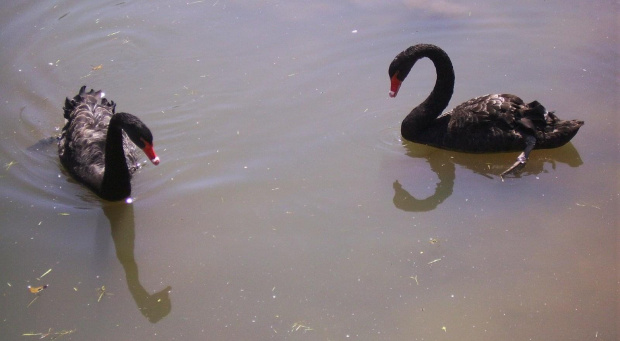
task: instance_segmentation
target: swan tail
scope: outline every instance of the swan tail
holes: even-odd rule
[[[112,114],[115,114],[115,110],[116,104],[114,101],[109,101],[105,98],[102,98],[101,102],[101,106],[107,107],[110,111],[111,109]]]
[[[578,132],[580,128],[584,125],[584,121],[578,120],[560,120],[551,113],[554,118],[548,118],[547,121],[548,124],[545,129],[538,134],[537,139],[538,140],[537,147],[543,149],[560,147],[569,142]]]
[[[86,93],[86,87],[84,84],[80,89],[78,94],[71,99],[66,98],[64,108],[63,106],[64,114],[64,119],[71,120],[72,114],[78,112],[77,108],[82,105],[86,105],[88,109],[93,112],[99,107],[109,110],[114,115],[116,104],[114,101],[109,101],[104,97],[105,93],[100,90],[96,91],[92,89]]]

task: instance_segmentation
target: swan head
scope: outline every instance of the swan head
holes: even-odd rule
[[[112,120],[118,120],[122,123],[122,128],[133,143],[142,150],[154,165],[158,165],[160,163],[160,159],[156,154],[153,147],[153,137],[150,130],[140,119],[133,115],[126,113],[118,113],[113,116]]]
[[[389,65],[388,74],[391,81],[391,88],[389,93],[390,97],[396,97],[396,96],[401,85],[417,61],[418,60],[424,57],[429,57],[434,54],[445,55],[446,58],[445,52],[435,45],[427,44],[418,44],[408,48],[397,55]]]
[[[393,98],[397,95],[401,85],[404,80],[408,75],[410,71],[415,63],[415,60],[408,59],[406,54],[407,50],[405,50],[397,55],[391,63],[388,70],[388,74],[390,78],[391,84],[389,96]]]

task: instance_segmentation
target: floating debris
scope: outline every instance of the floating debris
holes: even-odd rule
[[[45,285],[36,287],[28,286],[27,287],[31,293],[35,294],[35,296],[31,302],[27,305],[27,308],[31,306],[40,296],[40,293],[50,285]]]
[[[429,265],[430,265],[437,262],[443,260],[440,258],[436,259],[435,259],[427,263]]]
[[[576,203],[577,206],[584,207],[592,207],[600,210],[601,208],[597,206],[589,204]]]
[[[37,278],[37,280],[41,280],[41,278],[42,278],[48,274],[53,270],[51,268],[49,269],[43,274],[41,276]]]
[[[100,302],[103,296],[108,295],[115,295],[112,293],[108,293],[106,290],[105,286],[100,287],[102,288],[97,288],[97,293],[98,291],[99,295],[97,302]]]
[[[10,161],[10,162],[5,164],[4,167],[5,165],[5,170],[8,171],[11,167],[12,166],[18,163],[15,161]]]
[[[27,308],[31,306],[39,297],[38,294],[27,306]]]
[[[53,335],[52,340],[55,340],[62,336],[67,335],[74,333],[77,329],[69,330],[64,330],[57,332],[52,332],[52,328],[49,328],[47,333],[25,333],[21,335],[24,336],[40,336],[39,339],[42,339],[48,336]]]
[[[46,285],[48,284],[41,286],[33,287],[29,285],[27,287],[31,293],[36,294],[38,294],[49,286],[50,285]]]
[[[306,326],[300,323],[297,322],[293,324],[293,325],[291,328],[291,332],[295,332],[300,331],[300,330],[304,332],[313,330],[313,328]]]

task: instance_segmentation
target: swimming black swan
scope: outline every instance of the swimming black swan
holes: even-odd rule
[[[154,165],[158,165],[160,161],[153,148],[153,138],[151,132],[142,121],[135,116],[127,113],[115,113],[116,104],[112,101],[108,102],[101,91],[96,92],[92,89],[86,94],[86,86],[82,86],[78,94],[72,99],[66,98],[64,109],[64,116],[67,121],[63,129],[58,145],[58,151],[61,163],[75,179],[89,187],[99,196],[104,199],[113,201],[128,198],[131,193],[131,176],[138,168],[137,158],[135,146],[141,148]]]
[[[452,97],[454,85],[454,70],[448,55],[439,47],[429,44],[417,44],[398,54],[390,64],[388,73],[391,80],[390,98],[396,96],[402,83],[418,59],[426,57],[432,61],[436,69],[437,78],[433,89],[429,96],[404,119],[401,126],[401,135],[407,140],[446,149],[468,152],[490,152],[523,151],[518,157],[516,163],[501,174],[500,178],[523,168],[532,149],[542,149],[560,147],[572,139],[585,122],[577,120],[559,120],[553,112],[549,112],[537,101],[526,104],[519,97],[509,94],[491,94],[469,100],[442,114]]]

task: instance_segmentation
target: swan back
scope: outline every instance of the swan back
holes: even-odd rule
[[[533,148],[538,149],[559,147],[569,142],[583,124],[582,120],[560,120],[537,101],[526,103],[519,97],[509,94],[490,94],[471,99],[442,114],[452,97],[454,85],[454,69],[448,56],[440,47],[429,44],[417,44],[398,54],[390,64],[388,71],[391,83],[390,90],[390,97],[395,97],[401,84],[417,61],[422,58],[429,58],[434,64],[437,77],[434,88],[425,100],[417,106],[406,116],[401,125],[401,133],[404,138],[410,141],[430,145],[441,148],[469,152],[500,152],[525,150],[528,136],[536,139]]]
[[[105,168],[105,150],[107,133],[110,120],[115,113],[115,103],[104,98],[104,94],[100,91],[91,90],[87,93],[84,85],[73,99],[66,98],[64,110],[65,123],[58,145],[58,152],[62,164],[77,180],[85,184],[96,192],[100,192]],[[123,147],[129,169],[132,174],[136,169],[137,158],[135,148],[123,131]]]

